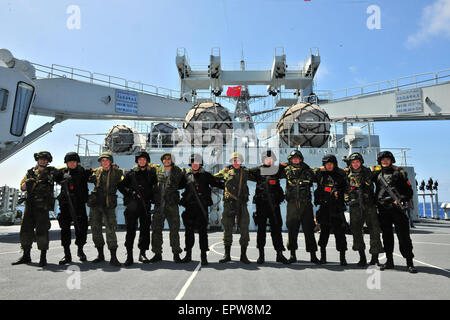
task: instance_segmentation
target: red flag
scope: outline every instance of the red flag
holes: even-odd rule
[[[228,87],[227,92],[227,96],[234,97],[240,97],[241,95],[241,90],[242,86],[238,86],[236,87]]]

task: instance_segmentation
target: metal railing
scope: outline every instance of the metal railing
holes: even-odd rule
[[[134,81],[119,77],[101,73],[55,64],[52,64],[51,67],[35,63],[32,63],[36,70],[38,78],[66,78],[109,87],[135,91],[140,93],[153,95],[165,98],[179,100],[181,96],[181,91],[147,84],[140,81]]]
[[[384,93],[397,90],[403,90],[441,84],[450,81],[450,69],[445,69],[435,72],[431,72],[416,74],[395,79],[371,83],[364,85],[329,91],[323,90],[319,90],[316,92],[318,95],[320,100],[329,102],[340,101],[359,97]]]

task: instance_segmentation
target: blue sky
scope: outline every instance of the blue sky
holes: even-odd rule
[[[239,62],[242,48],[247,62],[271,63],[275,47],[284,47],[288,62],[302,62],[312,46],[320,48],[321,62],[317,79],[317,89],[339,89],[413,74],[450,68],[450,0],[414,1],[289,0],[149,1],[106,1],[78,0],[64,1],[0,0],[0,27],[3,31],[0,46],[11,50],[15,57],[46,65],[55,63],[103,73],[174,89],[180,86],[175,64],[176,47],[186,47],[191,63],[206,64],[212,47],[220,47],[223,63]],[[450,174],[447,163],[450,158],[450,150],[443,137],[450,137],[450,121],[424,121],[420,122],[393,122],[376,124],[376,131],[380,136],[382,147],[410,147],[409,161],[415,166],[419,182],[430,177],[437,178],[440,183],[440,199],[450,201]],[[32,152],[46,148],[55,154],[55,164],[61,164],[65,152],[72,150],[76,140],[75,133],[104,133],[116,122],[70,120],[57,125],[51,133],[0,165],[0,184],[16,185],[27,169],[33,165]],[[369,30],[365,24],[369,16],[365,10],[371,5],[378,5],[381,11],[381,30]],[[81,11],[81,29],[69,30],[65,24],[70,15],[65,12],[70,5],[78,5]],[[28,132],[50,119],[38,117],[31,117],[27,128]]]

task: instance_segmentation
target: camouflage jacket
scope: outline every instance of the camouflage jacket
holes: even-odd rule
[[[95,185],[93,192],[97,197],[95,201],[97,205],[105,205],[109,208],[115,207],[117,203],[117,194],[118,185],[123,179],[123,170],[118,168],[111,167],[110,170],[104,170],[100,167],[92,170],[92,175],[89,177],[88,182],[96,184]]]
[[[313,183],[316,179],[314,172],[306,163],[303,162],[302,161],[298,167],[288,164],[280,174],[280,178],[286,178],[286,199],[289,203],[289,201],[311,201],[312,198],[311,193],[311,188]]]
[[[362,165],[359,170],[356,171],[349,167],[344,169],[346,174],[347,182],[347,189],[345,193],[344,198],[347,203],[351,205],[357,202],[359,197],[358,193],[362,193],[364,203],[374,203],[374,189],[373,172],[368,168]]]
[[[37,206],[44,207],[50,210],[53,210],[54,204],[54,175],[57,169],[49,165],[44,171],[40,171],[35,167],[28,170],[25,176],[21,182],[21,186],[24,182],[26,184],[27,198],[28,201],[32,201],[33,204]]]
[[[178,190],[183,188],[183,183],[184,175],[183,171],[179,166],[173,165],[169,173],[170,174],[166,174],[165,167],[158,164],[151,164],[156,169],[157,183],[155,186],[154,195],[155,204],[158,206],[162,204],[161,197],[164,196],[164,204],[174,204],[178,205],[180,201],[180,196]]]
[[[249,191],[247,183],[248,180],[256,182],[257,177],[255,175],[252,171],[246,168],[241,166],[239,169],[235,169],[231,164],[217,173],[213,176],[224,182],[225,187],[223,200],[226,201],[239,200],[243,203],[246,203],[248,201]]]

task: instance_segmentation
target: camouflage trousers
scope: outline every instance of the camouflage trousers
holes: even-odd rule
[[[312,205],[310,201],[302,202],[298,203],[297,201],[288,201],[287,206],[286,225],[288,229],[288,235],[287,250],[298,250],[298,235],[301,223],[305,239],[306,252],[313,252],[317,251],[317,243],[314,234],[314,229],[315,227],[313,210]]]
[[[151,237],[152,245],[152,251],[156,254],[162,254],[162,250],[163,238],[162,233],[164,226],[164,222],[166,218],[169,226],[169,233],[170,245],[172,249],[173,254],[179,254],[183,251],[180,246],[180,239],[179,235],[180,225],[180,220],[179,209],[178,204],[174,204],[170,205],[166,204],[165,209],[162,214],[157,206],[152,218],[152,233]]]
[[[117,222],[115,209],[107,209],[101,206],[99,206],[90,208],[90,223],[92,234],[94,244],[96,248],[104,247],[105,243],[102,232],[103,222],[106,228],[106,242],[109,250],[113,250],[118,248],[116,233]]]
[[[236,203],[234,200],[224,201],[224,209],[221,221],[224,228],[224,232],[223,239],[224,246],[231,246],[232,244],[233,228],[235,224],[236,220]],[[241,205],[240,215],[239,222],[238,227],[239,225],[240,238],[239,242],[241,247],[247,247],[249,242],[249,226],[250,220],[247,205],[244,201]]]
[[[20,231],[20,241],[22,249],[31,249],[33,241],[36,240],[37,244],[39,250],[48,250],[49,246],[49,237],[48,232],[51,227],[49,216],[49,210],[30,205],[30,207],[26,204]]]
[[[367,205],[366,209],[363,213],[362,218],[360,209],[359,204],[355,204],[350,206],[350,227],[353,237],[353,246],[352,248],[354,251],[365,250],[366,246],[363,237],[364,236],[363,229],[364,221],[369,229],[370,237],[370,247],[369,254],[376,254],[384,252],[380,237],[381,231],[379,220],[377,213],[376,207],[373,205]]]

